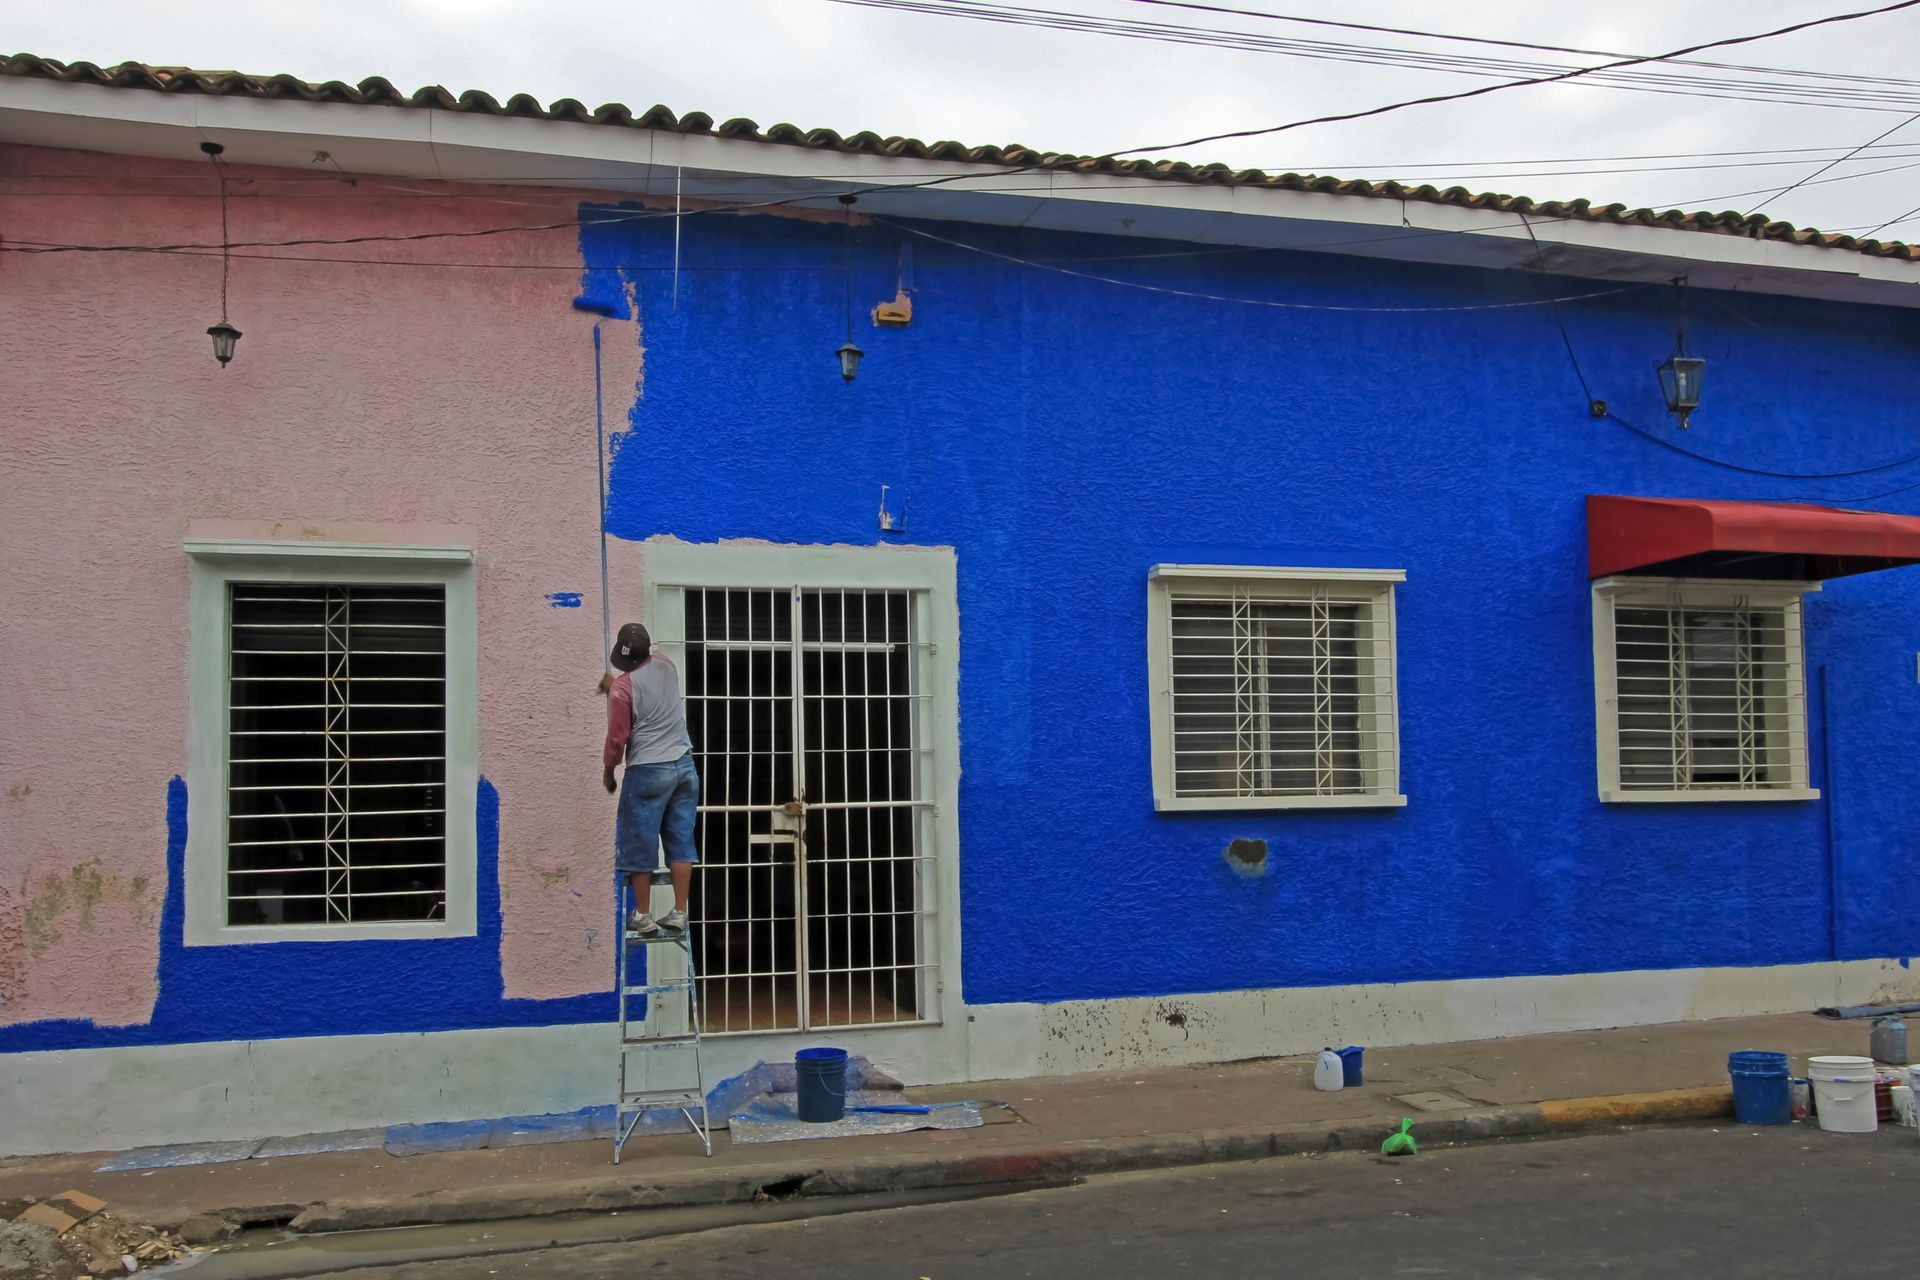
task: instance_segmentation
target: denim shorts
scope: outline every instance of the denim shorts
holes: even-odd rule
[[[690,753],[673,762],[626,765],[618,802],[615,830],[615,869],[624,874],[665,871],[661,854],[664,846],[664,862],[693,864],[698,861],[695,834],[700,782]]]

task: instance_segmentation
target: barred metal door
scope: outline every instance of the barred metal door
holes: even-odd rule
[[[930,781],[925,718],[927,635],[924,592],[795,588],[788,590],[685,590],[685,694],[702,786],[700,857],[690,911],[698,954],[704,1029],[711,1034],[925,1022],[937,1018]]]

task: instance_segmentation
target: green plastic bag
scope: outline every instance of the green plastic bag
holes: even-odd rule
[[[1413,1155],[1417,1153],[1417,1146],[1409,1131],[1413,1123],[1411,1117],[1403,1117],[1401,1132],[1390,1136],[1382,1143],[1381,1152],[1383,1156]]]

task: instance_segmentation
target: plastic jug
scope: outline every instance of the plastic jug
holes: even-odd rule
[[[1870,1040],[1870,1054],[1877,1062],[1890,1064],[1905,1065],[1909,1063],[1907,1037],[1907,1029],[1898,1014],[1876,1022],[1873,1027]]]
[[[1343,1087],[1345,1072],[1343,1060],[1339,1053],[1328,1047],[1318,1056],[1314,1074],[1315,1088],[1324,1091],[1337,1091]]]

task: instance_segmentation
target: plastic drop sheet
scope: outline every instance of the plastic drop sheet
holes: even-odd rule
[[[924,1129],[957,1130],[983,1126],[984,1121],[979,1104],[971,1102],[931,1104],[927,1113],[873,1112],[848,1111],[838,1122],[803,1122],[796,1112],[796,1094],[762,1094],[729,1118],[729,1130],[733,1144],[745,1144],[903,1133]],[[847,1094],[847,1107],[909,1105],[898,1091],[858,1091]]]

